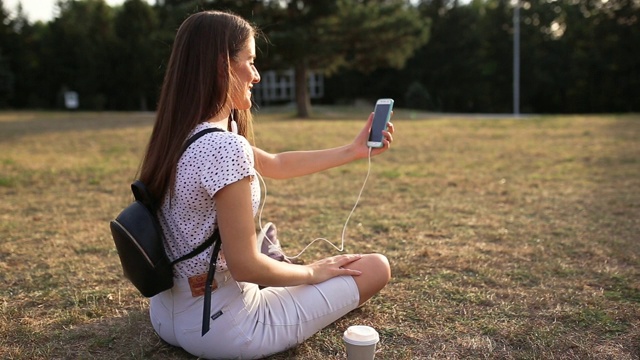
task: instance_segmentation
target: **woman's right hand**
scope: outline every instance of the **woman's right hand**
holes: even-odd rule
[[[343,276],[347,275],[352,276],[357,276],[361,275],[361,271],[348,268],[348,265],[358,260],[362,257],[360,254],[348,254],[344,255],[338,255],[317,261],[309,265],[304,265],[309,267],[311,271],[311,279],[310,284],[317,284],[338,276]]]
[[[369,154],[370,149],[371,151],[371,156],[375,156],[389,149],[393,140],[393,135],[395,131],[394,123],[388,121],[387,128],[383,132],[383,147],[379,148],[369,148],[367,144],[371,127],[373,122],[373,114],[375,113],[371,112],[365,126],[350,145],[353,152],[357,158],[366,158]]]

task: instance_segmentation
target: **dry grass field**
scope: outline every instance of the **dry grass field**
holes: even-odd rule
[[[341,333],[351,324],[373,325],[381,335],[376,359],[640,359],[640,116],[573,116],[502,119],[434,116],[397,110],[394,119],[398,133],[392,150],[372,160],[371,176],[347,230],[345,247],[348,252],[382,252],[390,258],[394,278],[379,296],[294,349],[270,359],[345,359]],[[155,335],[148,321],[147,303],[123,277],[107,224],[131,199],[128,184],[134,179],[153,120],[152,114],[126,113],[4,113],[0,114],[0,359],[192,359],[188,353],[165,344]],[[277,222],[285,250],[293,256],[315,237],[326,237],[339,245],[342,226],[354,203],[368,167],[365,160],[323,173],[285,181],[267,180],[268,196],[262,220]],[[341,145],[352,140],[363,124],[368,110],[358,112],[321,109],[313,120],[295,120],[288,114],[263,111],[256,118],[257,144],[271,152]],[[301,257],[306,261],[336,253],[329,245],[315,244]]]

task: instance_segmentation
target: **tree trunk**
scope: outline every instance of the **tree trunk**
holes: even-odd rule
[[[304,61],[295,65],[295,95],[296,99],[297,111],[297,116],[300,118],[309,118],[311,111],[311,106],[307,82],[307,67]]]
[[[139,96],[139,100],[140,110],[143,111],[147,111],[148,109],[146,96],[141,92]]]

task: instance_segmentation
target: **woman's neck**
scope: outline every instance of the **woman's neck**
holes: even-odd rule
[[[219,127],[226,130],[228,126],[229,120],[230,110],[224,110],[219,112],[218,114],[211,118],[207,120],[207,122],[212,123],[214,126]]]

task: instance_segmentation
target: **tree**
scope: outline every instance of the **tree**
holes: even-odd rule
[[[115,38],[113,30],[113,10],[102,0],[90,0],[78,1],[69,0],[57,2],[61,13],[49,24],[51,36],[47,39],[45,52],[49,62],[49,69],[56,69],[55,73],[48,74],[52,93],[57,94],[66,89],[77,91],[80,97],[80,107],[102,110],[109,107],[109,96],[119,90],[110,86],[111,82],[110,76],[113,60]]]
[[[123,90],[112,94],[118,109],[131,109],[148,110],[149,99],[153,98],[161,78],[158,74],[158,53],[156,49],[160,46],[160,42],[156,40],[158,21],[155,13],[149,4],[142,0],[127,0],[116,14],[114,21],[114,28],[117,41],[114,62],[115,66],[111,69],[113,74],[111,78],[116,80],[114,86]]]
[[[8,59],[5,54],[10,43],[14,41],[15,35],[11,27],[9,16],[4,7],[2,0],[0,0],[0,107],[6,107],[8,104],[13,94],[14,86],[14,76]]]
[[[30,24],[19,2],[15,12],[11,18],[3,9],[0,18],[0,79],[0,106],[6,106],[22,108],[32,105],[39,105],[36,100],[35,91],[42,81],[38,76],[40,58],[37,52],[39,45],[39,39],[44,25],[38,21],[35,25]]]
[[[401,68],[416,49],[428,41],[429,25],[428,20],[420,17],[410,4],[402,0],[352,1],[348,0],[318,1],[291,0],[286,2],[286,6],[274,14],[273,23],[265,28],[274,50],[270,55],[272,64],[293,66],[295,71],[296,101],[299,117],[308,117],[310,113],[310,100],[307,88],[307,77],[309,69],[316,69],[331,75],[340,69],[349,68],[369,72],[381,67]]]
[[[571,50],[570,65],[567,70],[569,89],[567,90],[566,111],[581,112],[639,111],[640,107],[640,56],[637,45],[640,41],[640,1],[612,0],[607,2],[594,2],[588,1],[577,3],[566,1],[561,2],[566,30],[562,39],[565,46]]]
[[[57,0],[58,14],[51,22],[30,24],[18,6],[10,15],[0,0],[0,107],[27,108],[52,108],[60,105],[58,94],[65,88],[79,92],[81,107],[88,109],[151,109],[155,102],[176,30],[185,18],[196,11],[211,9],[230,10],[257,24],[267,36],[258,38],[258,65],[260,69],[284,69],[293,67],[296,71],[298,116],[309,116],[310,101],[306,86],[308,70],[322,71],[327,75],[325,103],[348,101],[358,98],[394,97],[399,106],[409,105],[430,110],[460,112],[511,112],[513,4],[511,0],[427,0],[417,1],[387,0],[161,0],[153,7],[143,0],[128,0],[121,6],[111,9],[104,0]],[[526,112],[640,112],[640,14],[640,0],[567,0],[543,1],[521,0],[521,108]]]
[[[431,96],[432,106],[429,110],[444,111],[473,112],[482,107],[480,100],[483,84],[481,68],[482,62],[481,58],[482,34],[478,29],[481,18],[480,7],[484,5],[478,1],[462,6],[457,1],[439,0],[421,1],[418,8],[422,16],[432,19],[431,36],[429,43],[421,47],[409,61],[402,77],[405,81],[411,82],[417,79],[423,84]]]
[[[1,47],[0,49],[0,108],[7,107],[10,100],[13,94],[14,77],[9,66],[7,59],[3,56]]]

